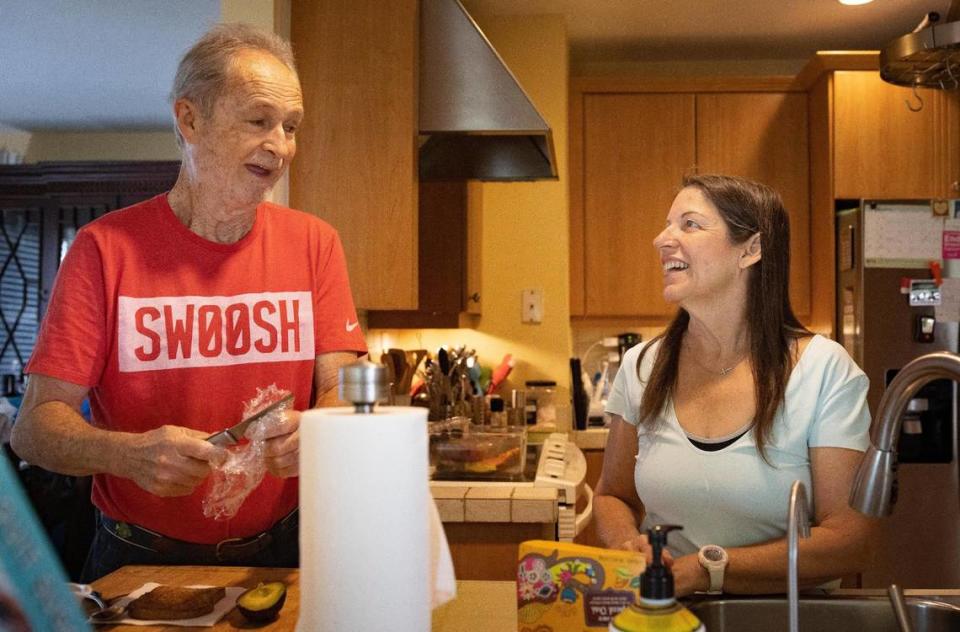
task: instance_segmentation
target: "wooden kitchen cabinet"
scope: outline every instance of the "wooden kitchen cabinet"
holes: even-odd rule
[[[291,1],[291,39],[295,50],[305,103],[305,117],[298,134],[298,155],[291,165],[290,196],[292,206],[318,215],[338,229],[344,246],[355,304],[362,309],[416,309],[418,304],[417,105],[418,12],[416,2],[383,3],[372,0]]]
[[[291,39],[295,48],[305,104],[305,118],[298,134],[298,155],[291,165],[290,200],[293,207],[317,214],[339,231],[343,243],[356,307],[368,311],[369,327],[453,327],[473,324],[463,316],[480,314],[480,250],[482,185],[478,182],[441,183],[426,189],[418,182],[417,163],[418,10],[416,2],[330,1],[293,0],[291,6]],[[461,203],[456,201],[458,187],[468,192]],[[420,191],[427,190],[426,204],[419,203]]]
[[[918,93],[924,104],[921,112],[910,112],[904,100],[917,104],[911,90],[885,83],[879,77],[879,54],[875,52],[827,52],[816,54],[795,79],[796,86],[807,93],[810,161],[811,294],[813,298],[810,326],[820,333],[831,334],[835,329],[835,213],[839,199],[845,204],[863,198],[886,199],[923,199],[960,196],[960,100],[955,92],[919,89]]]
[[[418,255],[419,279],[418,284],[419,306],[416,310],[372,310],[367,313],[367,328],[454,328],[472,325],[468,317],[480,313],[482,297],[480,291],[480,251],[482,192],[482,183],[462,181],[420,182],[418,189],[419,206]]]
[[[834,163],[834,196],[838,199],[881,198],[895,199],[957,197],[958,167],[957,101],[956,95],[942,90],[921,89],[916,92],[924,104],[919,113],[909,110],[906,104],[920,105],[911,90],[884,82],[877,71],[840,71],[833,72],[833,94],[834,132],[833,141]]]
[[[583,266],[582,313],[589,316],[630,315],[665,318],[673,311],[657,290],[661,277],[659,259],[651,241],[662,229],[663,221],[681,178],[694,165],[694,96],[689,94],[591,94],[584,97],[583,192],[583,259],[579,264]]]
[[[770,184],[781,193],[791,217],[792,249],[791,295],[796,313],[804,319],[811,311],[809,169],[806,94],[795,90],[790,81],[780,79],[655,81],[574,78],[570,101],[571,315],[575,317],[628,317],[644,324],[658,325],[666,322],[675,309],[662,300],[661,270],[652,241],[663,227],[665,216],[685,174],[714,172],[745,176]]]
[[[807,115],[806,95],[801,93],[755,93],[697,94],[697,170],[703,173],[720,173],[745,177],[767,184],[778,191],[790,216],[791,263],[790,288],[791,304],[797,316],[807,316],[810,311],[810,220]]]

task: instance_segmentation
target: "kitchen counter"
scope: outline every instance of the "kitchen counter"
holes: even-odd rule
[[[94,587],[109,599],[123,595],[150,581],[180,585],[202,584],[252,587],[261,581],[283,581],[288,584],[287,600],[277,620],[262,626],[253,626],[234,608],[210,630],[219,631],[251,629],[276,632],[295,632],[300,600],[297,569],[230,567],[199,567],[126,566],[94,582]],[[455,599],[433,611],[432,632],[515,632],[517,628],[515,583],[511,581],[461,581],[457,582],[458,595]],[[960,589],[905,589],[905,595],[911,597],[940,598],[944,601],[960,605]],[[112,632],[143,632],[147,631],[182,632],[185,628],[173,626],[143,626],[116,625],[112,626],[98,626],[100,630]],[[830,594],[838,596],[863,597],[887,597],[884,589],[841,589]]]
[[[430,490],[443,523],[459,522],[526,523],[556,523],[558,492],[556,488],[537,488],[528,483],[513,483],[505,482],[472,484],[468,482],[443,482],[431,481]]]
[[[259,582],[282,581],[288,585],[286,602],[277,620],[265,625],[252,625],[234,608],[210,630],[219,631],[252,629],[275,632],[295,632],[300,600],[297,569],[269,568],[188,566],[181,567],[159,566],[126,566],[96,581],[93,585],[105,598],[112,599],[126,594],[147,582],[154,582],[178,585],[211,585],[255,587]],[[458,596],[454,600],[436,609],[433,615],[432,632],[473,632],[481,629],[487,632],[516,632],[516,606],[515,583],[507,581],[457,581]],[[167,632],[183,632],[184,628],[176,626],[149,626],[114,625],[98,626],[98,630],[113,632],[143,632],[148,630]]]

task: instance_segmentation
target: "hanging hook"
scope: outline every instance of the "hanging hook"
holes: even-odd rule
[[[911,103],[909,99],[904,100],[906,104],[908,109],[912,112],[919,112],[923,109],[924,105],[923,100],[918,93],[916,84],[914,84],[912,89],[913,91],[913,96],[919,104],[916,108]]]

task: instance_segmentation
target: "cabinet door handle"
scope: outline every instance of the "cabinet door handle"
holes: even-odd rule
[[[952,190],[955,191],[960,191],[960,181],[954,181],[951,185]]]
[[[471,294],[468,297],[471,302],[479,303],[480,301],[480,294],[479,292],[475,292]]]

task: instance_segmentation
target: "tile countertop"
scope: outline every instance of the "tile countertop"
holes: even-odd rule
[[[467,482],[431,481],[430,488],[442,521],[446,523],[457,522],[526,523],[555,523],[557,519],[557,506],[558,490],[551,488],[534,487],[528,483],[490,482]],[[567,434],[581,450],[604,450],[609,430],[605,428],[592,428],[584,431],[573,431]]]
[[[557,500],[559,491],[553,488],[540,488],[529,485],[516,485],[508,483],[492,483],[469,486],[469,483],[453,484],[432,482],[430,488],[442,521],[446,523],[453,522],[537,523],[556,523],[558,516]]]

